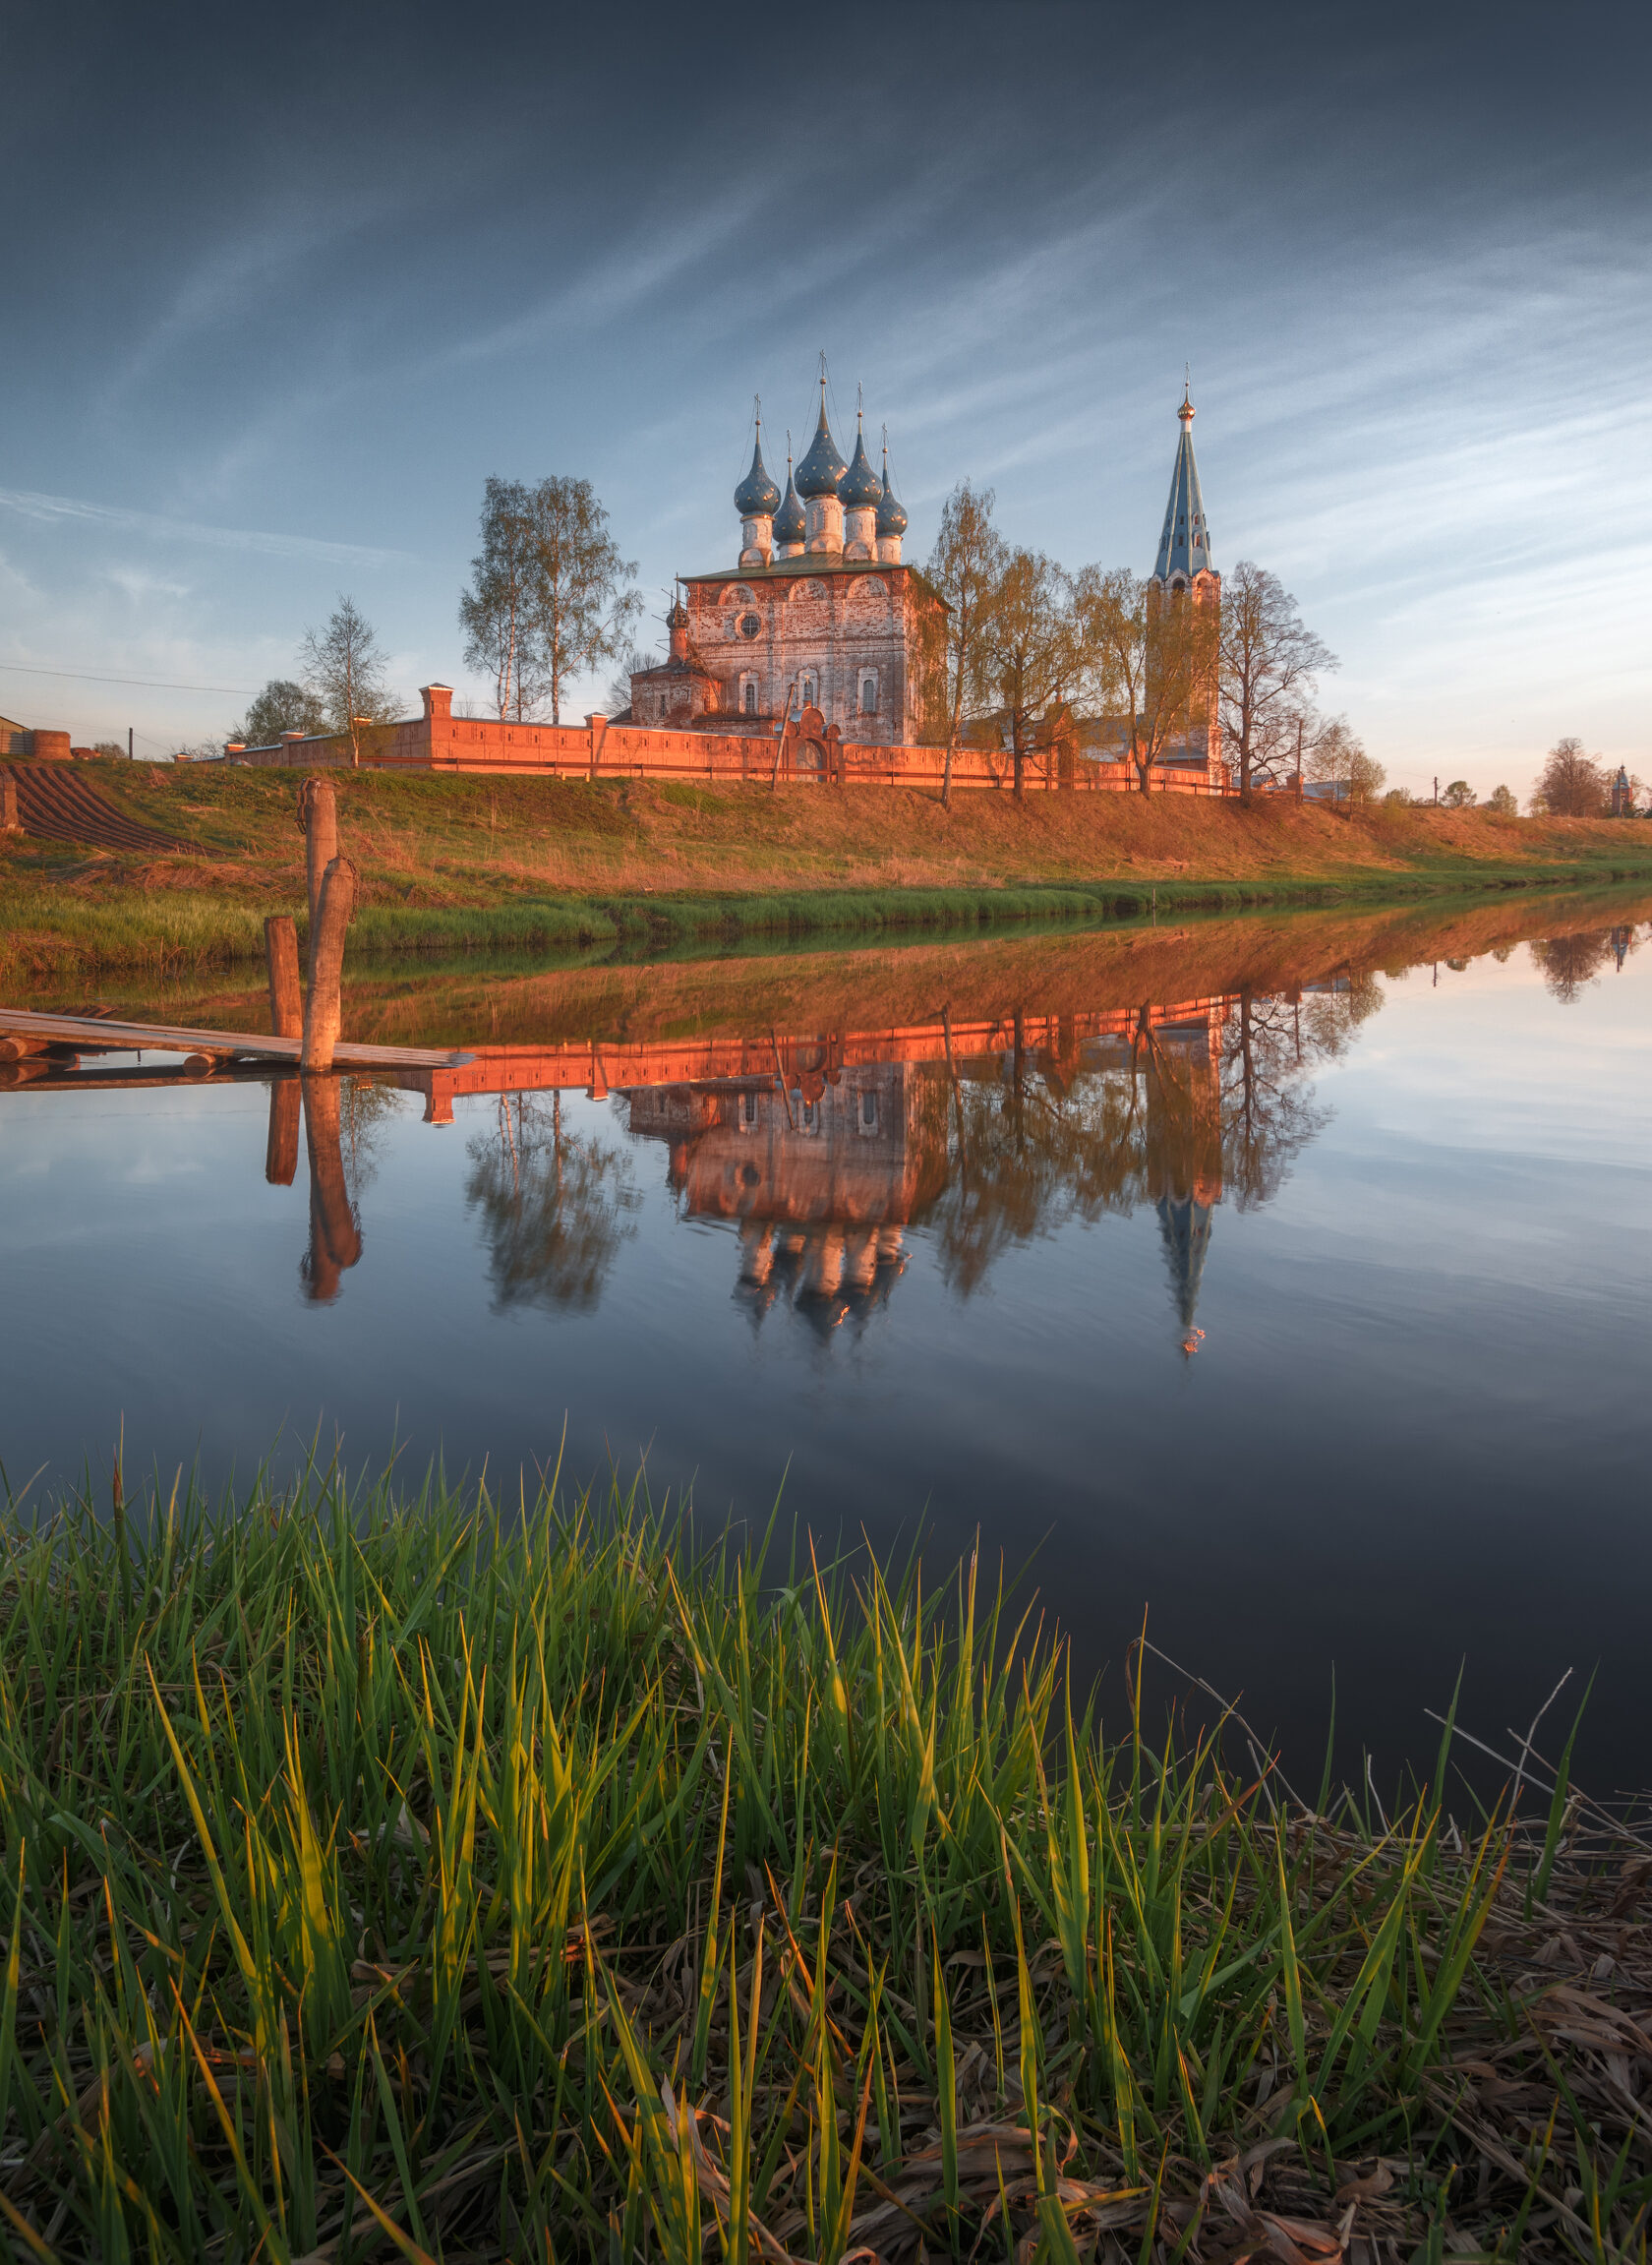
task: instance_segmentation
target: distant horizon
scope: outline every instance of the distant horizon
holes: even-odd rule
[[[186,5],[159,28],[93,6],[83,38],[41,19],[8,33],[15,125],[0,452],[0,713],[151,755],[223,739],[268,679],[298,675],[299,639],[348,592],[378,629],[403,701],[433,679],[479,702],[455,618],[486,476],[590,478],[655,621],[672,576],[734,565],[753,393],[761,393],[770,471],[813,429],[817,352],[828,352],[840,447],[863,383],[870,447],[886,422],[913,564],[927,559],[942,500],[962,478],[996,489],[1002,532],[1066,564],[1152,567],[1188,365],[1217,570],[1248,557],[1277,573],[1344,666],[1320,687],[1397,785],[1426,793],[1436,770],[1526,797],[1547,748],[1571,734],[1614,769],[1652,774],[1651,681],[1639,593],[1651,565],[1652,170],[1637,100],[1652,38],[1642,10],[1593,6],[1558,43],[1548,12],[1513,6],[1488,42],[1480,13],[1404,8],[1354,27],[1278,4],[1241,26],[1208,5],[1181,11],[1174,40],[1106,8],[845,10],[822,81],[819,28],[709,30],[644,6],[618,56],[609,30],[503,9],[459,40],[444,14],[409,9],[387,42],[370,22],[298,9],[279,39]],[[600,706],[608,671],[570,687],[570,707]]]

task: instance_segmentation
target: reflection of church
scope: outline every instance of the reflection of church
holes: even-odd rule
[[[740,1240],[739,1293],[760,1316],[779,1297],[818,1326],[830,1328],[882,1302],[905,1266],[905,1229],[921,1222],[948,1183],[951,1093],[941,1031],[923,1028],[884,1041],[900,1058],[866,1058],[865,1039],[775,1040],[777,1076],[758,1074],[622,1086],[631,1134],[668,1143],[670,1185],[690,1217],[737,1223]],[[1129,1076],[1141,1087],[1137,1188],[1155,1206],[1185,1350],[1197,1348],[1196,1308],[1214,1208],[1222,1194],[1219,1066],[1223,1001],[1183,1008],[1000,1022],[960,1034],[959,1075],[970,1087],[1036,1077],[1061,1098],[1084,1076]],[[1018,1026],[1027,1042],[1013,1049],[1009,1033]]]
[[[829,1327],[883,1300],[905,1267],[904,1229],[945,1182],[945,1145],[928,1122],[932,1083],[924,1065],[901,1060],[845,1062],[828,1040],[810,1048],[789,1041],[785,1081],[749,1079],[709,1091],[684,1085],[634,1088],[627,1093],[630,1130],[670,1142],[670,1182],[691,1216],[738,1222],[741,1247],[739,1291],[759,1316],[780,1296],[816,1323]]]

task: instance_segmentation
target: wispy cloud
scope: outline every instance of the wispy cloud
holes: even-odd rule
[[[266,530],[221,527],[77,499],[30,491],[0,488],[0,507],[36,523],[96,526],[147,536],[157,541],[189,543],[275,558],[308,560],[354,566],[378,566],[406,562],[412,554],[389,549],[346,544]]]

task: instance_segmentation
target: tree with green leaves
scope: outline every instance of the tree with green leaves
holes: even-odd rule
[[[376,634],[350,597],[342,595],[324,628],[307,628],[302,648],[306,687],[322,709],[327,728],[351,741],[352,764],[359,766],[364,739],[395,719],[399,704],[387,682],[386,665]]]
[[[1072,626],[1075,677],[1088,701],[1121,733],[1142,793],[1151,793],[1151,773],[1184,739],[1215,670],[1219,626],[1216,609],[1181,592],[1164,593],[1123,567],[1109,571],[1086,567],[1073,583]]]
[[[1488,799],[1486,807],[1499,815],[1512,817],[1518,814],[1517,797],[1504,784],[1499,784],[1492,792]]]
[[[289,679],[271,679],[252,701],[243,720],[232,728],[229,737],[249,746],[273,746],[289,730],[315,734],[326,731],[328,718],[319,695],[302,684]]]
[[[1053,722],[1070,690],[1077,667],[1071,586],[1064,570],[1044,554],[1017,548],[1003,554],[983,626],[982,676],[994,694],[1008,734],[1015,799],[1024,800],[1027,761],[1035,754],[1049,754]]]
[[[1463,809],[1475,806],[1478,801],[1477,793],[1469,785],[1467,781],[1459,779],[1450,782],[1440,796],[1441,805],[1452,809]]]
[[[486,482],[480,523],[482,548],[472,562],[472,584],[459,595],[459,622],[466,638],[464,654],[467,665],[494,680],[494,705],[501,720],[513,715],[518,723],[536,712],[548,689],[541,664],[536,629],[535,592],[538,564],[536,512],[533,494],[524,483],[490,477]]]
[[[551,703],[553,723],[560,723],[562,692],[570,678],[615,659],[624,650],[643,606],[639,592],[624,586],[636,572],[636,563],[624,561],[608,531],[608,516],[588,480],[552,476],[531,491],[527,587],[528,625],[534,643],[535,661]]]
[[[1294,768],[1309,782],[1334,784],[1337,802],[1359,805],[1375,801],[1386,781],[1385,768],[1370,755],[1344,716],[1326,717],[1309,710],[1298,717]]]
[[[946,751],[941,798],[943,806],[949,805],[954,761],[965,722],[989,701],[991,682],[989,633],[995,596],[1004,571],[1008,549],[993,524],[994,491],[975,491],[965,479],[945,502],[925,579],[947,608],[931,616],[927,631],[934,650],[925,652],[926,722],[930,730],[944,733]]]

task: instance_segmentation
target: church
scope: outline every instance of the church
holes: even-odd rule
[[[664,664],[632,674],[629,723],[635,727],[771,736],[786,716],[814,708],[842,740],[865,746],[913,745],[923,741],[922,657],[940,641],[943,602],[901,557],[908,515],[891,489],[885,447],[881,478],[867,457],[859,414],[854,457],[845,465],[830,430],[823,374],[817,426],[810,447],[795,472],[789,455],[784,497],[764,464],[760,415],[750,469],[733,493],[741,532],[738,564],[728,570],[684,575],[668,619],[670,649]],[[1210,535],[1191,435],[1195,409],[1185,390],[1168,503],[1149,589],[1150,602],[1220,607],[1221,578],[1211,564]],[[1159,757],[1162,769],[1220,788],[1224,780],[1214,697],[1201,697]],[[1122,718],[1100,717],[1082,734],[1092,756],[1116,765],[1128,757],[1129,729]]]
[[[922,654],[943,614],[942,602],[902,560],[907,514],[891,489],[886,447],[881,476],[868,459],[860,415],[853,459],[844,463],[830,431],[823,375],[818,422],[810,447],[795,471],[789,456],[784,497],[763,462],[760,417],[750,468],[733,494],[740,528],[738,562],[726,570],[685,575],[668,621],[671,650],[664,664],[632,675],[630,722],[639,727],[772,734],[788,714],[814,709],[843,740],[862,745],[897,745],[921,741]]]

